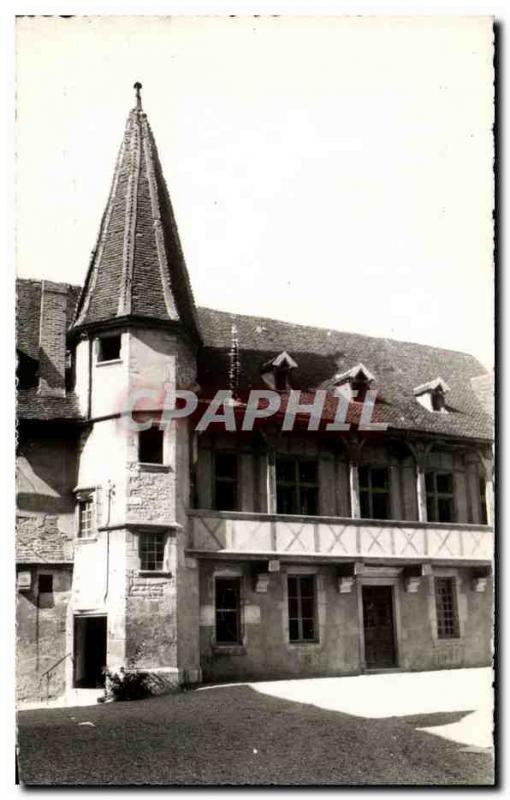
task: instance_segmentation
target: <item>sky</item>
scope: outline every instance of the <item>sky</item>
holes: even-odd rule
[[[187,17],[20,18],[17,22],[17,216],[16,239],[18,276],[82,284],[99,228],[127,115],[134,102],[133,82],[141,81],[143,102],[155,137],[170,192],[197,305],[471,352],[489,368],[493,361],[493,81],[491,20],[487,17],[188,18]]]

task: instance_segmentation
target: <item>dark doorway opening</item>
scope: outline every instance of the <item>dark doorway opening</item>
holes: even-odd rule
[[[365,655],[365,662],[367,669],[382,669],[396,666],[395,638],[394,633],[393,588],[389,585],[367,585],[362,587],[363,612]]]
[[[100,688],[104,686],[104,677],[103,670],[106,665],[107,641],[107,616],[75,616],[74,625],[74,686],[78,688]]]

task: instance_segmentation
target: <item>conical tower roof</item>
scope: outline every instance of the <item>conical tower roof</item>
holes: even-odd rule
[[[92,257],[71,330],[77,331],[91,326],[95,328],[121,321],[142,320],[160,325],[166,323],[179,325],[196,341],[200,340],[196,310],[173,211],[163,174],[153,134],[142,107],[140,94],[141,84],[136,83],[136,105],[129,114],[115,169],[112,185],[101,223],[98,239]]]

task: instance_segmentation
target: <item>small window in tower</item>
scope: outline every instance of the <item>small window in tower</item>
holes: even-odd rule
[[[165,534],[161,533],[144,533],[140,535],[139,542],[140,568],[143,571],[162,571],[164,566],[165,544]]]
[[[49,594],[53,592],[53,574],[40,574],[38,577],[38,590],[39,594]]]
[[[105,336],[98,338],[98,355],[97,359],[98,363],[119,360],[121,351],[121,337],[120,333],[115,335]]]
[[[140,463],[151,464],[163,464],[163,432],[158,426],[154,425],[146,430],[139,433],[139,438],[138,459]]]

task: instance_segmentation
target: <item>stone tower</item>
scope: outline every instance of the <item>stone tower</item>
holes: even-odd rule
[[[100,231],[68,338],[75,372],[76,393],[86,422],[82,433],[76,493],[78,534],[68,626],[69,650],[74,652],[74,667],[69,667],[68,686],[83,686],[91,684],[102,660],[110,667],[123,666],[154,673],[162,683],[200,679],[198,643],[198,583],[195,568],[185,566],[184,544],[189,496],[190,436],[187,421],[176,422],[162,430],[158,423],[164,400],[164,386],[193,385],[196,374],[196,352],[201,342],[197,315],[170,199],[164,180],[154,138],[141,102],[140,84],[135,84],[136,104],[129,114]],[[143,410],[143,433],[127,422],[133,407]]]

